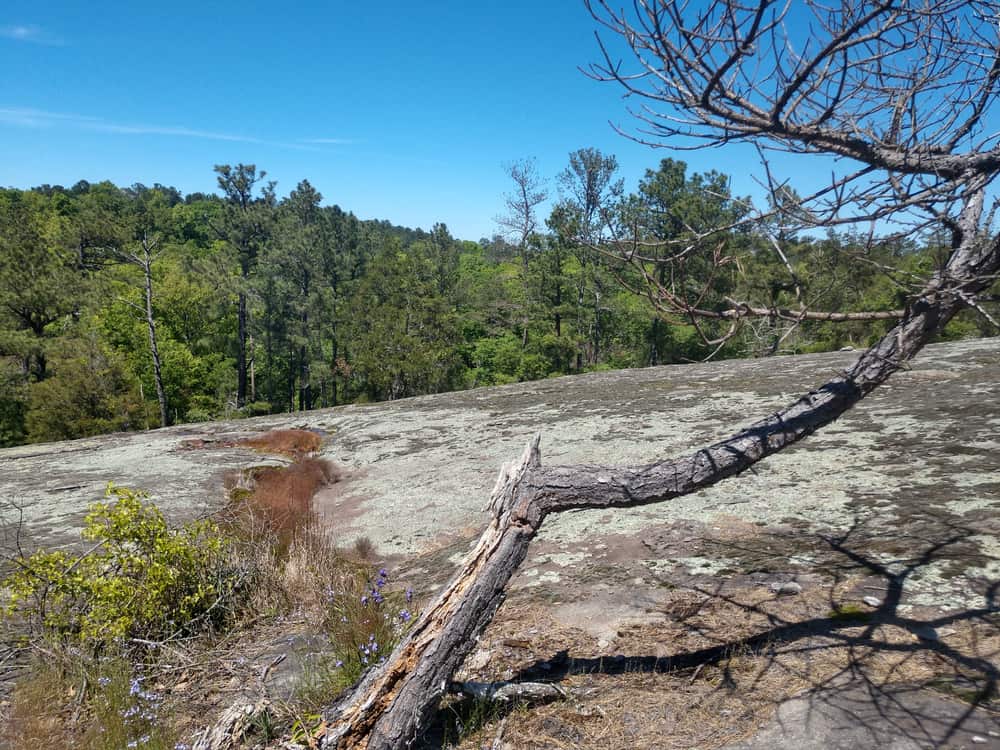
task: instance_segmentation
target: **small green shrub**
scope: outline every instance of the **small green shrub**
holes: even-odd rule
[[[40,551],[16,561],[15,570],[4,583],[9,592],[5,614],[22,618],[36,635],[52,636],[97,649],[110,643],[134,638],[160,640],[209,624],[219,624],[238,581],[238,572],[226,569],[227,543],[214,523],[199,521],[171,530],[160,511],[139,492],[109,484],[106,495],[108,502],[94,503],[84,521],[83,538],[95,544],[81,556],[62,551]]]
[[[262,401],[254,401],[246,404],[240,411],[240,415],[248,417],[263,416],[272,413],[273,409],[272,405],[268,402]]]

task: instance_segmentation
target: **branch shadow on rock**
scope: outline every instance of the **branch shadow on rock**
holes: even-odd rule
[[[974,593],[983,606],[956,608],[920,616],[910,603],[915,581],[928,574],[931,567],[968,559],[967,541],[976,531],[943,518],[934,518],[926,529],[892,535],[895,542],[907,545],[913,552],[893,560],[876,552],[862,552],[876,532],[858,521],[844,533],[816,536],[825,550],[823,572],[830,576],[825,591],[827,613],[798,620],[728,591],[724,581],[713,587],[687,586],[702,599],[679,619],[680,625],[694,629],[709,646],[662,655],[636,654],[585,656],[563,650],[523,667],[512,678],[513,682],[578,683],[581,677],[667,673],[684,676],[692,685],[712,671],[712,692],[758,690],[767,697],[769,674],[790,658],[820,661],[828,667],[811,673],[806,687],[795,696],[775,695],[771,706],[773,718],[754,738],[716,746],[748,750],[797,741],[816,735],[818,744],[797,747],[855,747],[906,740],[916,747],[941,747],[985,741],[1000,744],[1000,581],[975,580]],[[698,626],[698,615],[710,606],[721,605],[764,619],[766,626],[750,634],[726,638]],[[481,705],[467,699],[451,703],[424,739],[423,747],[441,746],[441,722],[460,725],[471,714],[497,722],[517,707],[512,704]],[[844,587],[860,578],[880,595],[862,607],[845,602]],[[756,678],[739,686],[731,670],[748,659],[753,660]],[[911,666],[920,660],[922,677],[914,680]],[[570,689],[567,702],[587,703]]]

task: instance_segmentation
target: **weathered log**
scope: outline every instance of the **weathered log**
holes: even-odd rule
[[[893,329],[859,357],[850,369],[781,410],[722,441],[680,459],[631,468],[588,466],[541,468],[538,435],[531,441],[518,462],[503,466],[488,507],[492,514],[490,524],[464,561],[459,572],[418,619],[410,632],[382,665],[372,671],[323,714],[327,727],[321,743],[324,748],[387,750],[404,747],[414,739],[449,685],[451,675],[461,664],[500,605],[508,582],[525,557],[530,543],[548,514],[575,508],[628,507],[658,502],[688,494],[740,473],[758,461],[789,446],[836,419],[901,368],[976,294],[991,285],[1000,267],[1000,241],[978,237],[975,228],[982,211],[982,191],[968,200],[960,220],[967,230],[944,270],[937,274]]]
[[[226,709],[215,724],[205,730],[195,737],[192,746],[192,750],[231,750],[243,746],[243,740],[244,736],[258,718],[270,710],[270,702],[265,699],[260,699],[252,703],[241,703],[235,704]]]
[[[513,681],[487,682],[466,681],[468,682],[453,683],[450,688],[450,692],[457,693],[482,701],[501,702],[517,701],[527,703],[542,703],[568,697],[570,693],[555,683],[533,682],[517,682]]]
[[[323,748],[398,748],[406,746],[414,737],[432,708],[447,689],[451,676],[464,660],[479,634],[491,620],[502,601],[506,584],[522,562],[537,528],[513,520],[510,512],[529,472],[539,466],[539,439],[536,435],[516,464],[504,464],[491,498],[492,520],[476,546],[465,559],[459,572],[420,617],[386,662],[366,675],[359,684],[324,714],[328,728],[322,743]]]

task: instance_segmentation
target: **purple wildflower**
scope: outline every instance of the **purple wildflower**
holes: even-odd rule
[[[139,715],[142,709],[138,705],[133,705],[128,708],[121,713],[122,718],[127,719],[133,718]]]

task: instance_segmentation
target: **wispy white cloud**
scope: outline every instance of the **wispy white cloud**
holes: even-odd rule
[[[151,135],[170,136],[239,142],[262,144],[267,142],[254,137],[200,130],[183,127],[176,127],[149,125],[129,125],[99,121],[92,123],[84,123],[93,129],[103,132],[137,135]]]
[[[301,139],[300,142],[302,143],[322,145],[353,145],[357,143],[356,139],[342,138],[332,138],[326,137],[324,138],[315,138]]]
[[[0,26],[0,37],[16,41],[51,46],[62,46],[65,42],[59,37],[50,33],[35,25],[25,25],[17,24],[13,25]]]
[[[80,124],[101,122],[99,118],[69,113],[58,113],[30,108],[0,108],[0,123],[30,127],[45,127],[60,122],[64,122]]]
[[[140,136],[144,135],[200,139],[253,144],[301,150],[317,150],[318,145],[334,143],[334,139],[300,140],[296,142],[275,141],[246,135],[203,130],[179,126],[123,123],[106,120],[98,117],[69,113],[54,112],[30,108],[0,108],[0,124],[31,128],[66,127],[108,133]],[[335,141],[342,144],[348,141]]]

